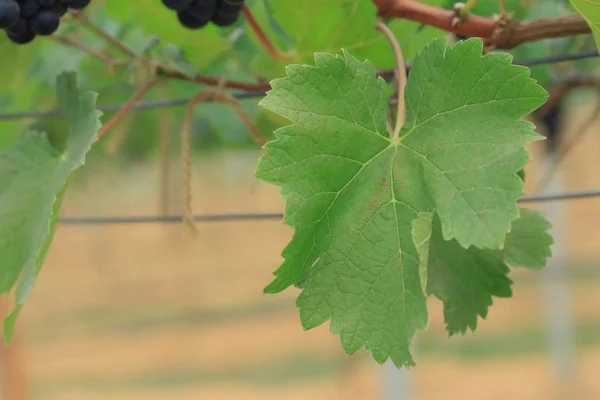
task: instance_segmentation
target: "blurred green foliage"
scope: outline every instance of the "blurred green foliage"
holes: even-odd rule
[[[343,48],[360,58],[367,58],[378,68],[393,68],[394,58],[384,37],[373,28],[377,20],[375,7],[371,1],[339,0],[298,0],[293,3],[276,0],[248,0],[249,7],[267,35],[281,52],[288,56],[288,61],[274,60],[262,46],[243,17],[231,28],[221,29],[211,26],[195,31],[185,29],[178,22],[176,16],[156,0],[138,0],[135,5],[119,0],[108,0],[91,6],[86,14],[100,27],[121,41],[138,54],[146,53],[170,68],[189,74],[198,73],[204,75],[248,82],[273,79],[282,76],[286,64],[311,62],[314,53],[319,51],[338,52]],[[53,109],[57,104],[54,94],[54,83],[57,75],[65,70],[76,70],[84,88],[99,92],[99,105],[119,104],[128,101],[144,74],[136,63],[112,72],[99,60],[77,49],[46,39],[39,39],[26,46],[15,46],[0,34],[0,114]],[[119,157],[124,160],[146,157],[156,152],[160,129],[166,129],[176,153],[185,108],[180,105],[166,108],[138,111],[121,121],[105,140],[120,142]],[[227,105],[203,103],[196,107],[192,147],[199,151],[221,146],[240,147],[255,146],[242,122]],[[520,60],[595,48],[592,35],[540,41],[519,46],[511,53]],[[66,133],[63,117],[0,120],[0,148],[12,142],[31,126],[47,131],[52,141],[60,141]],[[392,20],[389,24],[401,42],[406,59],[410,60],[432,39],[447,33],[406,20]],[[507,9],[514,12],[515,18],[535,18],[561,15],[575,12],[567,0],[506,0]],[[533,76],[544,86],[573,75],[594,73],[598,68],[597,58],[560,64],[537,66],[532,69]],[[58,34],[73,38],[91,49],[109,54],[116,59],[124,58],[115,48],[76,22],[64,22]],[[178,81],[168,81],[150,92],[143,100],[151,101],[187,98],[204,88],[200,85]],[[257,106],[260,98],[242,100],[243,106],[266,138],[272,137],[272,132],[286,122]],[[480,0],[472,12],[489,16],[499,12],[499,0]],[[103,159],[106,155],[106,144],[93,147],[90,160]],[[430,4],[451,8],[454,2],[450,0],[422,0]],[[102,121],[107,121],[115,112],[106,112]]]

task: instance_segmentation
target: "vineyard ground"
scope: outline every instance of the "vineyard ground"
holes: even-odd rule
[[[40,280],[23,313],[18,332],[35,400],[157,399],[278,399],[284,394],[286,399],[374,399],[380,391],[378,369],[367,356],[349,358],[341,353],[338,339],[329,335],[326,327],[303,333],[296,314],[293,290],[277,296],[262,295],[262,289],[279,263],[279,253],[289,239],[292,231],[277,220],[200,224],[198,237],[192,239],[183,225],[60,226]],[[551,399],[557,393],[550,356],[545,347],[544,287],[539,273],[516,271],[515,298],[497,301],[475,336],[446,339],[439,304],[432,300],[430,330],[418,336],[417,367],[412,373],[419,398],[453,400]],[[577,378],[570,392],[570,399],[600,399],[600,318],[598,234],[581,214],[600,216],[600,202],[592,199],[566,205],[570,221],[578,223],[569,235],[569,284],[577,347]],[[271,212],[283,209],[276,189],[250,179],[257,152],[229,152],[206,156],[196,163],[194,177],[195,211],[201,213],[234,212]],[[156,214],[156,169],[147,163],[124,171],[108,170],[90,175],[67,196],[64,215]],[[179,177],[173,176],[171,212],[179,212],[178,194]],[[574,190],[600,185],[587,179]],[[568,160],[567,173],[573,173],[578,164]],[[584,162],[584,154],[571,155]]]

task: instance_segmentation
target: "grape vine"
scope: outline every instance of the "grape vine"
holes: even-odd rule
[[[0,149],[0,237],[12,237],[0,243],[0,257],[5,260],[0,276],[0,292],[16,291],[16,306],[4,325],[4,340],[9,340],[20,309],[36,280],[53,237],[63,195],[74,172],[81,167],[94,142],[105,137],[146,95],[160,85],[185,90],[187,106],[181,136],[185,221],[194,229],[190,191],[193,121],[209,101],[228,106],[224,121],[237,121],[240,129],[264,150],[256,171],[257,178],[280,187],[285,202],[284,222],[295,230],[282,255],[283,261],[265,292],[275,294],[295,285],[300,291],[297,303],[303,328],[310,329],[328,322],[349,355],[366,347],[379,364],[391,359],[397,367],[415,365],[411,347],[414,336],[428,325],[427,297],[432,296],[442,301],[444,318],[449,335],[474,331],[496,298],[512,296],[510,272],[514,268],[542,269],[551,253],[550,225],[540,213],[517,205],[524,192],[524,169],[530,157],[525,146],[543,138],[526,118],[531,115],[547,126],[550,152],[559,147],[556,126],[563,98],[573,87],[598,87],[599,77],[556,82],[547,64],[515,65],[513,58],[551,58],[541,39],[565,38],[565,51],[574,48],[597,55],[600,3],[574,1],[557,5],[561,11],[549,18],[528,2],[518,5],[515,18],[503,6],[486,11],[473,0],[463,7],[441,0],[378,0],[357,2],[348,0],[300,0],[292,8],[287,2],[228,0],[180,0],[144,1],[134,7],[127,2],[91,2],[87,0],[0,0],[0,25],[11,45],[32,43],[19,51],[39,45],[38,36],[45,36],[53,51],[77,49],[104,66],[112,78],[135,88],[123,105],[102,127],[95,95],[73,72],[41,71],[55,80],[58,100],[67,118],[68,133],[55,140],[31,130]],[[244,104],[237,98],[255,91],[266,92],[257,109]],[[136,34],[110,29],[114,21],[141,29]],[[574,68],[598,72],[584,60],[573,59]],[[74,68],[86,78],[83,62]],[[157,36],[140,40],[143,32]]]

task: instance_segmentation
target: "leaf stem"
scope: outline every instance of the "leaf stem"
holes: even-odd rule
[[[394,141],[398,140],[400,130],[404,124],[406,116],[406,109],[404,96],[407,78],[406,68],[402,51],[399,43],[393,32],[389,28],[384,22],[378,22],[376,25],[376,29],[384,33],[392,46],[395,55],[396,61],[397,97],[398,95],[397,105],[396,123],[394,129],[390,134]]]
[[[258,38],[260,42],[267,51],[273,58],[278,60],[283,61],[289,60],[289,57],[283,54],[274,46],[260,26],[254,17],[252,13],[247,4],[244,4],[243,9],[243,14],[249,25]]]

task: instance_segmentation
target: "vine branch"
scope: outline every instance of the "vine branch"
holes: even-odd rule
[[[219,85],[220,78],[198,75],[192,78],[178,72],[170,71],[166,71],[159,68],[158,73],[166,78],[187,81],[214,86]],[[248,91],[263,91],[271,89],[270,84],[267,82],[252,83],[232,80],[228,80],[224,83],[226,88],[237,89]]]
[[[573,15],[531,20],[511,21],[504,26],[499,26],[496,20],[472,14],[468,15],[466,19],[453,26],[452,22],[456,12],[421,3],[415,0],[371,0],[378,8],[378,16],[385,18],[402,18],[412,20],[460,35],[484,38],[488,46],[499,49],[511,49],[523,43],[543,39],[569,36],[590,33],[591,31],[585,20],[578,15]]]

